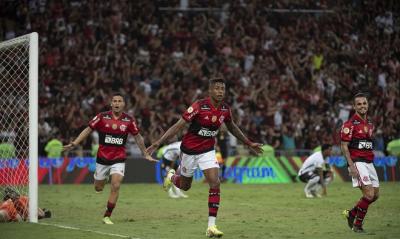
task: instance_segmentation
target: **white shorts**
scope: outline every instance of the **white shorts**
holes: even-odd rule
[[[181,153],[181,162],[180,164],[181,174],[186,177],[191,177],[193,176],[196,169],[199,168],[203,171],[204,170],[211,168],[219,168],[219,165],[216,158],[215,150],[213,150],[202,154],[194,155],[189,155],[182,152]]]
[[[379,187],[379,180],[374,166],[373,163],[357,162],[354,163],[354,164],[358,172],[360,177],[358,178],[352,178],[353,187],[360,187],[363,185],[372,185],[372,187]]]
[[[125,167],[125,163],[118,163],[111,165],[104,165],[96,163],[96,169],[94,175],[94,179],[97,180],[104,180],[110,175],[115,174],[119,174],[123,176],[124,176]]]

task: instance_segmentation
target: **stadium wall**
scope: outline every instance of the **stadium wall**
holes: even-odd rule
[[[230,157],[226,159],[226,169],[225,176],[227,181],[242,184],[261,184],[284,183],[298,182],[297,173],[306,157],[285,157],[263,156],[261,157]],[[43,184],[69,184],[92,183],[96,160],[92,157],[66,157],[62,158],[39,158],[39,182]],[[131,183],[161,183],[164,175],[161,169],[161,162],[152,164],[142,159],[133,159],[127,161],[126,168],[126,173],[124,182]],[[391,156],[379,157],[374,159],[374,164],[381,181],[400,181],[400,164],[398,158]],[[26,172],[27,161],[15,159],[0,159],[0,185],[4,184],[13,185],[21,182],[4,181],[7,180],[12,180],[13,177],[5,177],[6,174],[13,174]],[[347,171],[346,159],[338,157],[330,157],[328,161],[334,171],[336,176],[336,180],[346,181],[350,181]],[[200,181],[204,180],[202,172],[197,170],[194,176],[194,181]]]

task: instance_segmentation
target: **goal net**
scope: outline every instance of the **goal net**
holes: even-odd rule
[[[0,42],[0,191],[1,201],[5,198],[11,197],[15,199],[15,192],[22,196],[29,196],[29,202],[28,207],[19,208],[20,212],[22,218],[31,222],[37,222],[37,188],[38,146],[37,142],[38,138],[38,50],[38,37],[37,33],[32,33],[8,41]]]

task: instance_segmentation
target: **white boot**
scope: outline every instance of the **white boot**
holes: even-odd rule
[[[188,198],[188,195],[185,194],[181,191],[183,190],[181,190],[175,186],[174,185],[175,194],[182,198]]]
[[[171,187],[168,191],[168,194],[170,198],[179,198],[180,196],[175,193],[174,188],[176,186]]]

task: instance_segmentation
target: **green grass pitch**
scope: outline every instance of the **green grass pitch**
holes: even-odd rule
[[[202,183],[195,183],[188,193],[189,199],[170,199],[158,184],[122,184],[119,201],[112,217],[115,225],[104,225],[101,221],[109,191],[109,185],[106,185],[105,191],[97,195],[91,185],[66,185],[40,186],[39,205],[53,210],[53,218],[39,221],[43,223],[72,227],[76,230],[47,225],[24,223],[9,223],[0,225],[0,238],[43,239],[61,239],[80,238],[84,239],[121,238],[127,237],[145,239],[205,238],[208,212],[207,204],[208,186]],[[343,209],[350,208],[362,194],[358,190],[351,188],[351,183],[341,183],[337,182],[328,187],[328,197],[317,199],[306,199],[303,195],[303,184],[245,185],[223,184],[221,188],[221,206],[218,214],[217,225],[225,234],[223,238],[322,238],[326,239],[349,238],[400,238],[400,183],[381,183],[381,198],[371,206],[366,217],[364,228],[369,233],[361,235],[354,233],[347,227],[345,219],[341,215]]]

